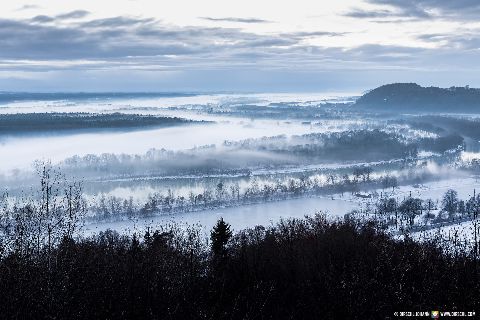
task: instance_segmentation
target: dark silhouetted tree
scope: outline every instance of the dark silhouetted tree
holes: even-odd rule
[[[210,237],[211,243],[211,247],[212,251],[215,256],[225,256],[227,251],[227,245],[232,236],[232,232],[230,229],[230,225],[221,218],[217,221],[216,225],[212,229]]]

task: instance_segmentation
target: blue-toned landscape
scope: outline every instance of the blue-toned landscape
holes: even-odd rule
[[[352,0],[329,4],[304,0],[293,3],[254,2],[226,3],[217,1],[161,3],[147,0],[120,0],[113,3],[75,0],[59,4],[47,0],[35,5],[13,1],[0,4],[0,139],[0,319],[383,319],[435,317],[446,317],[475,318],[480,308],[480,83],[478,79],[478,20],[480,5],[473,1],[440,1]]]

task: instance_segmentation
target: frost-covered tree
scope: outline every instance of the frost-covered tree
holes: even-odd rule
[[[86,203],[83,197],[81,183],[68,180],[48,162],[37,162],[35,166],[40,182],[38,190],[32,194],[10,199],[6,195],[0,199],[0,242],[4,252],[14,251],[21,255],[34,254],[39,254],[44,250],[50,252],[65,239],[71,240],[78,229],[81,221],[86,212]],[[50,267],[50,259],[48,262]]]
[[[422,204],[422,200],[418,198],[408,197],[401,203],[398,209],[402,214],[408,221],[411,226],[414,224],[414,220],[416,216],[421,215],[423,208]]]
[[[447,212],[450,218],[454,217],[455,213],[457,212],[458,202],[458,194],[455,190],[451,189],[444,194],[442,201],[442,210],[443,212]]]

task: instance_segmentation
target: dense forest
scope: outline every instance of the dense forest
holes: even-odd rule
[[[120,113],[104,114],[78,113],[19,113],[15,114],[0,114],[0,135],[11,134],[46,133],[56,133],[57,131],[76,130],[104,130],[127,129],[151,127],[161,127],[185,124],[196,122],[195,121],[172,117],[162,117],[147,115],[124,114]]]
[[[76,156],[65,159],[60,165],[63,171],[78,176],[96,176],[100,173],[111,176],[134,175],[140,176],[145,174],[166,176],[173,175],[232,174],[246,174],[255,168],[278,168],[290,165],[307,165],[339,161],[380,161],[396,159],[412,159],[417,157],[419,151],[423,150],[441,153],[451,150],[462,148],[464,141],[462,137],[456,134],[446,134],[435,137],[412,137],[408,139],[398,134],[387,132],[383,130],[352,130],[340,132],[307,134],[288,137],[284,135],[243,140],[239,141],[226,141],[220,145],[206,145],[187,150],[176,151],[151,149],[143,155],[111,154]]]
[[[302,220],[281,221],[273,226],[266,228],[260,226],[233,233],[227,223],[221,219],[211,231],[210,239],[204,239],[198,229],[183,229],[173,226],[148,231],[141,235],[125,236],[110,230],[88,239],[65,237],[55,246],[26,251],[18,243],[15,251],[2,254],[0,262],[0,312],[4,319],[249,319],[378,319],[393,318],[393,311],[412,310],[451,310],[466,311],[479,310],[480,286],[478,271],[478,256],[470,250],[459,250],[453,253],[446,252],[434,241],[427,243],[417,243],[408,238],[396,240],[373,224],[363,224],[350,220],[342,222],[327,222],[322,215]]]
[[[422,116],[417,119],[421,122],[426,122],[434,124],[438,131],[442,131],[440,130],[446,131],[455,132],[469,138],[480,140],[480,122],[478,118],[474,119],[456,118],[452,117],[432,116]]]

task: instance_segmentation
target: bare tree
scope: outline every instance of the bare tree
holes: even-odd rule
[[[10,198],[5,194],[0,201],[0,242],[5,252],[13,250],[21,254],[33,253],[39,256],[45,248],[50,258],[53,249],[65,238],[72,239],[77,231],[86,212],[86,203],[83,197],[81,183],[68,181],[60,172],[54,169],[50,162],[36,162],[36,169],[40,182],[39,190],[27,196],[23,194],[14,198]]]

